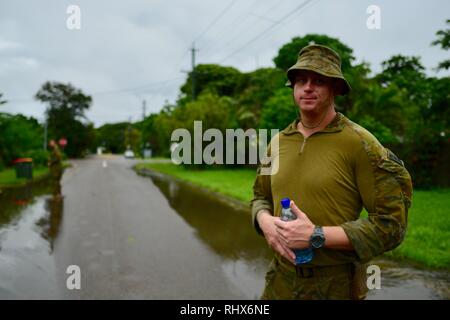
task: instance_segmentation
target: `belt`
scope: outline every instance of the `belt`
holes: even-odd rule
[[[310,278],[320,276],[332,276],[344,273],[349,273],[353,272],[353,264],[349,263],[336,265],[322,266],[312,266],[296,265],[296,266],[280,257],[275,256],[275,261],[280,268],[280,270],[292,275],[294,273],[297,277],[304,278]]]

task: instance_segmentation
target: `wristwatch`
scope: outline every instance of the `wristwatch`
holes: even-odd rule
[[[325,242],[325,236],[323,230],[324,229],[320,226],[315,226],[314,230],[310,238],[310,242],[312,247],[316,249],[322,248]]]

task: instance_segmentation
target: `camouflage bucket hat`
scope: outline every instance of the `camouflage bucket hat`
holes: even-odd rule
[[[286,86],[293,88],[293,84],[295,83],[295,74],[297,70],[307,70],[315,72],[324,76],[339,79],[342,83],[341,89],[339,93],[341,95],[347,94],[351,89],[350,85],[344,77],[341,70],[341,60],[338,54],[333,50],[325,46],[313,44],[305,47],[299,52],[297,63],[290,68],[287,72],[288,82],[287,80]]]

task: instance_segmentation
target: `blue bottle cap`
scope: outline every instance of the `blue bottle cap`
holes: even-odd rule
[[[281,204],[284,209],[286,209],[290,207],[290,200],[289,198],[285,198],[281,200]]]

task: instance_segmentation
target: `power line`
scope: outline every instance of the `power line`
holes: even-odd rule
[[[250,20],[247,18],[252,15],[252,11],[254,10],[248,10],[248,12],[242,16],[242,17],[237,24],[233,23],[230,25],[234,32],[233,34],[234,36],[229,40],[225,43],[222,41],[216,49],[215,51],[219,51],[223,48],[227,48],[230,44],[247,33],[251,30],[255,28],[255,24]],[[205,49],[203,54],[206,55],[211,51],[211,47],[214,48],[214,45],[209,45],[207,49]],[[274,5],[270,6],[270,8],[265,12],[269,12],[272,8],[279,4],[279,0],[274,0],[276,1]],[[241,26],[243,22],[246,22],[249,21],[250,25],[248,23],[241,28],[243,30],[239,30],[238,26]],[[255,8],[254,4],[258,2],[259,1],[256,1],[252,3],[252,5],[248,8]],[[227,35],[230,36],[230,34]],[[245,20],[244,18],[245,15]],[[206,54],[204,53],[207,52]]]
[[[196,42],[213,27],[225,14],[234,4],[236,1],[237,0],[232,0],[225,9],[221,11],[218,16],[216,16],[204,31],[200,33],[200,35],[195,38],[193,42]]]
[[[126,93],[130,92],[130,93],[137,90],[161,86],[165,86],[171,82],[175,81],[176,80],[182,79],[184,77],[177,77],[170,79],[166,80],[157,82],[149,83],[148,84],[135,87],[131,87],[120,89],[105,91],[94,92],[87,95],[93,96],[104,95],[120,93]],[[12,99],[7,99],[7,103],[19,103],[30,102],[34,102],[37,100],[32,99],[14,98]]]
[[[231,57],[257,40],[265,34],[281,23],[282,21],[287,19],[287,18],[295,13],[304,7],[313,0],[306,0],[301,4],[287,14],[271,25],[262,32],[252,39],[244,44],[244,45],[235,50],[219,62],[220,65],[222,63]]]
[[[229,31],[230,27],[231,26],[235,31],[245,20],[246,22],[245,16],[249,15],[251,12],[251,10],[248,10],[245,14],[245,12],[235,18],[227,27],[222,29],[219,33],[216,34],[216,38],[221,39],[221,37],[225,31]],[[206,43],[207,45],[204,44],[202,50],[204,52],[208,52],[209,49],[214,46],[214,42],[210,41]],[[250,5],[248,8],[254,8],[255,4],[259,2],[261,0],[254,0]]]
[[[195,49],[195,44],[194,42],[191,51],[192,72],[192,99],[195,100],[196,96],[196,79],[195,60],[195,56],[197,49]]]
[[[118,93],[125,92],[132,92],[141,89],[156,87],[160,85],[164,85],[171,82],[179,79],[183,77],[178,77],[161,81],[146,84],[135,87],[132,87],[121,89],[107,91],[95,92],[90,95],[102,95]]]

